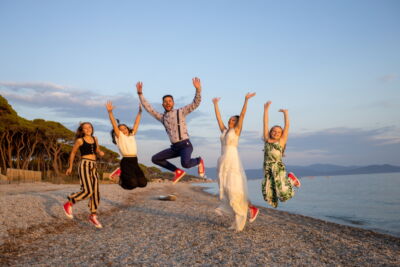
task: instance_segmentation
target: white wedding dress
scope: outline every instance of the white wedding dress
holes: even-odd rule
[[[237,231],[242,231],[246,223],[248,209],[247,186],[247,182],[246,175],[242,166],[238,151],[238,146],[239,136],[237,136],[233,128],[223,132],[220,138],[221,140],[221,155],[218,161],[217,171],[219,188],[219,195],[221,203],[215,211],[220,214],[222,212],[235,215],[235,220],[231,227]]]

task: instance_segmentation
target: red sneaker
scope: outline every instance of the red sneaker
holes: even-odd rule
[[[102,228],[102,226],[100,222],[98,221],[97,216],[96,214],[91,214],[89,217],[89,221],[97,228]]]
[[[203,159],[201,157],[200,162],[198,166],[198,173],[200,177],[204,177],[205,175],[205,168]]]
[[[292,183],[294,186],[299,188],[301,186],[301,182],[300,181],[294,174],[295,173],[290,172],[288,175],[288,176],[292,181]]]
[[[250,209],[250,216],[249,221],[250,223],[254,222],[257,217],[259,213],[259,209],[257,207],[253,206],[251,206]]]
[[[69,202],[66,202],[63,206],[64,211],[66,216],[71,219],[73,219],[72,209],[72,205],[74,205],[68,201]]]
[[[115,180],[116,178],[120,176],[121,171],[120,168],[115,169],[110,175],[110,178]]]
[[[175,171],[175,175],[173,179],[173,183],[175,184],[176,183],[181,179],[183,178],[183,177],[186,173],[186,172],[180,169],[176,169]]]

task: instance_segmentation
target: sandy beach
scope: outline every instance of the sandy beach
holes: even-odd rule
[[[219,216],[213,211],[218,203],[217,197],[205,193],[198,187],[193,186],[189,183],[180,183],[176,185],[165,183],[150,183],[147,187],[130,191],[124,190],[117,185],[101,185],[101,202],[99,212],[99,219],[103,225],[104,229],[97,229],[88,222],[88,212],[87,201],[82,201],[74,206],[74,220],[69,220],[63,213],[62,206],[67,195],[78,190],[80,185],[59,185],[42,183],[26,184],[0,184],[0,266],[120,266],[124,265],[145,266],[284,266],[400,266],[400,238],[327,222],[299,215],[291,214],[267,208],[261,208],[260,214],[255,222],[247,224],[243,232],[237,233],[229,229],[232,218]],[[158,196],[172,193],[177,195],[177,201],[159,201]]]

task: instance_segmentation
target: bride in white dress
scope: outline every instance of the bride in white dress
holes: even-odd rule
[[[244,118],[246,112],[248,99],[249,99],[255,95],[255,93],[248,93],[246,95],[244,104],[240,116],[231,116],[228,122],[228,129],[224,124],[221,118],[218,105],[220,98],[214,98],[213,100],[215,112],[218,124],[221,131],[221,155],[218,161],[217,171],[219,188],[219,197],[221,201],[220,205],[215,210],[218,214],[223,215],[223,213],[235,215],[235,220],[230,228],[234,229],[237,231],[242,231],[246,223],[248,210],[250,213],[250,222],[254,221],[260,211],[248,201],[247,192],[247,179],[238,152],[238,144]]]

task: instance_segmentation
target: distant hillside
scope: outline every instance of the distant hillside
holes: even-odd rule
[[[294,166],[288,165],[287,170],[295,173],[298,177],[307,176],[329,176],[342,175],[361,174],[384,173],[400,172],[400,167],[387,164],[381,165],[357,166],[343,166],[328,164],[315,164],[307,166]],[[258,179],[263,177],[263,171],[260,167],[260,169],[250,169],[246,170],[246,174],[249,179]],[[212,168],[206,168],[206,174],[208,178],[212,179],[216,178],[216,167]],[[191,174],[196,175],[197,169],[193,168],[187,172]]]

